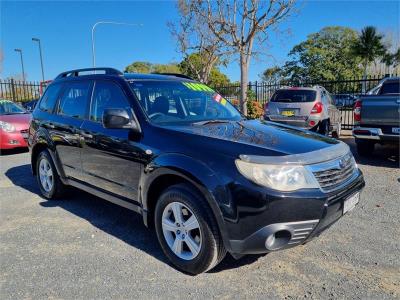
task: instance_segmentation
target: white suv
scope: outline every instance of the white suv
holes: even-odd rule
[[[288,87],[277,90],[273,95],[270,100],[265,106],[264,116],[265,120],[282,123],[299,127],[317,132],[324,135],[329,135],[330,133],[335,137],[339,137],[341,126],[341,113],[334,104],[333,100],[328,91],[324,88],[319,86],[313,87]]]

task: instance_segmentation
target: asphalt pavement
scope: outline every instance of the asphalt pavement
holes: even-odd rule
[[[373,157],[366,159],[355,158],[364,174],[366,185],[359,205],[318,238],[303,246],[259,256],[247,256],[237,261],[229,256],[218,266],[209,272],[193,277],[181,273],[170,266],[160,249],[154,233],[145,227],[139,215],[83,192],[75,190],[65,199],[58,201],[47,201],[40,197],[36,182],[30,172],[29,152],[13,152],[0,156],[0,299],[51,298],[73,299],[194,298],[269,298],[294,299],[300,298],[321,299],[354,298],[395,299],[400,297],[400,178],[398,148],[379,146]],[[354,141],[348,136],[345,140],[354,149]]]

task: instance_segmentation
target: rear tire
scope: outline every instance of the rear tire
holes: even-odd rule
[[[373,151],[374,151],[375,143],[371,141],[367,140],[355,139],[356,144],[357,148],[357,151],[360,156],[368,156],[372,155]]]
[[[323,135],[328,136],[329,134],[329,120],[322,120],[320,123],[318,130],[318,133]]]
[[[173,265],[179,270],[189,274],[196,275],[211,269],[219,263],[226,255],[226,251],[214,217],[211,210],[206,203],[203,197],[193,188],[189,185],[185,184],[178,184],[168,188],[161,194],[156,205],[155,212],[155,226],[158,239],[164,253]]]
[[[66,187],[61,181],[58,174],[53,161],[50,154],[47,150],[43,150],[38,156],[36,163],[36,175],[38,183],[41,193],[45,198],[50,200],[57,199],[61,197],[65,194]]]

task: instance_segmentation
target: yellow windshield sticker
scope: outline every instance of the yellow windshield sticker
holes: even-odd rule
[[[204,84],[200,83],[186,82],[182,82],[182,84],[186,86],[188,88],[195,91],[201,91],[214,92],[214,90]]]

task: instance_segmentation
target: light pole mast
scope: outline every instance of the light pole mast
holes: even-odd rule
[[[14,51],[19,52],[20,56],[22,71],[22,77],[24,82],[25,80],[25,74],[23,60],[22,49],[16,48],[18,49],[14,49]]]
[[[42,82],[46,81],[45,80],[44,72],[43,61],[41,45],[41,42],[39,38],[32,38],[32,41],[37,42],[38,42],[40,58],[41,69],[42,77]]]
[[[94,35],[96,27],[101,24],[121,25],[132,26],[143,26],[143,24],[127,23],[122,22],[104,21],[97,21],[92,27],[91,33],[92,51],[92,60],[93,68],[97,67],[96,66],[95,44],[95,35]]]

